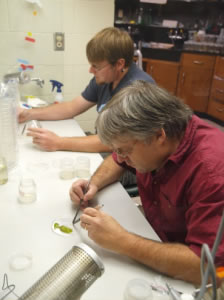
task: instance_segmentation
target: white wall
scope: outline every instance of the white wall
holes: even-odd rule
[[[42,89],[33,82],[20,87],[21,96],[31,95],[39,97],[52,103],[54,97],[51,91],[50,79],[54,79],[60,81],[64,84],[63,91],[65,101],[68,101],[81,93],[91,79],[91,75],[88,71],[89,67],[85,54],[85,46],[95,33],[105,27],[113,26],[114,18],[114,0],[39,0],[43,4],[42,8],[25,0],[0,0],[0,78],[6,73],[17,71],[19,66],[17,59],[23,59],[28,60],[30,64],[35,67],[30,76],[39,77],[45,80],[45,84]],[[76,118],[85,131],[94,131],[94,124],[96,116],[96,109],[94,108],[84,114]],[[53,32],[65,32],[65,51],[54,51],[53,42]],[[30,31],[37,42],[34,43],[24,41]]]

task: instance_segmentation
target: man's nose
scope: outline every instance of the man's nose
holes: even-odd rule
[[[93,67],[91,65],[89,68],[89,73],[94,74],[95,74],[95,71]]]
[[[117,159],[118,163],[121,163],[125,162],[125,157],[121,155],[117,154]]]

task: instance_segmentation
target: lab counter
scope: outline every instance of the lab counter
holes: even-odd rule
[[[173,47],[166,49],[168,48],[156,47],[145,47],[143,46],[141,50],[144,58],[154,59],[167,61],[176,62],[180,62],[182,53],[199,54],[213,56],[221,55],[222,57],[224,54],[224,46],[222,52],[218,51],[216,52],[218,53],[206,51],[206,49],[202,50],[196,50],[185,48],[180,48],[180,49]]]
[[[46,272],[55,264],[75,245],[81,242],[91,247],[103,262],[105,269],[104,274],[92,284],[88,290],[82,295],[81,300],[122,300],[126,284],[133,278],[142,278],[150,282],[159,277],[177,289],[184,292],[190,292],[194,289],[192,285],[179,280],[175,280],[154,272],[149,268],[131,259],[104,249],[96,244],[88,237],[88,233],[77,223],[76,228],[72,234],[67,236],[59,235],[53,231],[52,226],[55,220],[59,218],[66,218],[72,220],[76,211],[69,197],[69,189],[71,185],[77,178],[66,180],[59,179],[59,163],[62,158],[67,157],[75,159],[79,156],[89,156],[91,164],[91,174],[95,171],[102,161],[101,155],[93,153],[81,153],[64,151],[46,152],[33,145],[30,137],[20,136],[19,141],[19,159],[18,166],[9,173],[9,181],[5,184],[0,186],[0,209],[1,213],[0,226],[1,247],[0,252],[0,298],[4,294],[3,287],[4,274],[7,274],[7,284],[16,286],[14,291],[4,299],[12,300],[20,296],[29,288]],[[93,201],[94,205],[98,204],[104,204],[102,210],[111,215],[124,227],[130,231],[150,239],[159,240],[157,235],[120,183],[117,182],[100,191]],[[37,190],[37,200],[29,204],[18,203],[18,184],[23,172],[29,172],[36,182]],[[75,120],[70,120],[41,122],[42,126],[60,135],[69,136],[84,136],[83,132]],[[14,270],[10,264],[12,257],[20,252],[29,256],[31,263],[28,268],[21,270]]]

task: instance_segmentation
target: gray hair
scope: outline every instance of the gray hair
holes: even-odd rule
[[[185,130],[188,122],[192,116],[192,110],[179,99],[167,91],[156,85],[145,81],[138,80],[118,92],[106,105],[97,118],[96,123],[97,132],[102,142],[108,145],[111,145],[111,141],[127,136],[131,137],[138,140],[150,140],[159,130],[163,128],[166,134],[167,138],[180,138],[182,134]]]

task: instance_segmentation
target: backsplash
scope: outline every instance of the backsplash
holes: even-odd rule
[[[5,42],[0,42],[0,78],[5,74],[9,72],[17,71],[24,60],[26,62],[33,67],[31,76],[40,78],[46,82],[41,89],[35,82],[21,87],[21,96],[32,95],[52,102],[55,96],[51,91],[52,88],[49,80],[54,79],[64,84],[63,89],[63,94],[65,101],[69,101],[76,96],[80,95],[81,91],[85,88],[92,76],[88,71],[89,65],[86,56],[86,44],[94,34],[103,28],[109,26],[113,26],[114,18],[114,0],[88,1],[90,0],[40,0],[42,8],[25,0],[0,0],[0,39]],[[77,118],[84,129],[85,130],[94,130],[94,123],[96,115],[94,109]],[[55,51],[53,39],[55,32],[63,32],[65,36],[65,51]],[[34,39],[35,43],[25,39]]]

